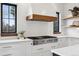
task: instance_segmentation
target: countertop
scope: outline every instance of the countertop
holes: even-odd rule
[[[27,38],[25,39],[17,39],[17,37],[16,36],[12,36],[10,37],[0,37],[0,43],[3,43],[14,42],[27,41],[32,41],[32,40]],[[79,36],[75,36],[63,35],[48,35],[51,36],[57,36],[59,38],[66,37],[79,38]]]
[[[57,36],[58,38],[63,37],[70,37],[79,38],[79,35],[50,35],[53,36]]]
[[[27,39],[10,39],[0,40],[0,43],[8,43],[17,42],[21,42],[25,41],[29,42],[27,41],[32,41],[32,40],[25,38]]]
[[[52,50],[51,49],[52,54],[53,52],[61,56],[79,56],[79,44],[76,45],[65,47]]]

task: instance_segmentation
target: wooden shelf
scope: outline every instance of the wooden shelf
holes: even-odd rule
[[[67,28],[79,28],[79,26],[71,25],[69,26],[65,27]]]
[[[72,17],[71,15],[71,17],[67,17],[62,20],[65,20],[70,19],[79,18],[79,16]]]
[[[48,22],[55,21],[57,18],[58,17],[44,15],[36,14],[32,14],[32,18],[31,19],[28,15],[26,18],[26,20],[31,21],[44,21]]]

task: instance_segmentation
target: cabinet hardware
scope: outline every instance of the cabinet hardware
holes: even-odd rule
[[[30,44],[33,45],[33,43]]]

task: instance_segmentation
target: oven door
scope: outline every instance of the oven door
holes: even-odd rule
[[[58,42],[58,39],[56,38],[49,38],[48,40],[47,38],[47,43],[53,43]]]
[[[33,45],[45,44],[45,40],[41,39],[39,40],[34,40]]]

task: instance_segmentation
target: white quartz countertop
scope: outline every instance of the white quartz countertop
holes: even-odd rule
[[[73,37],[71,38],[75,37],[73,38],[79,38],[79,36],[72,36],[65,35],[61,36],[56,36],[59,37]]]
[[[31,41],[33,40],[28,39],[6,39],[4,40],[0,40],[0,43],[10,43],[15,42],[19,42],[28,41],[26,42]]]
[[[79,44],[77,45],[76,45],[65,47],[52,50],[51,49],[52,54],[53,52],[59,55],[64,56],[79,56]]]
[[[50,35],[53,36],[57,36],[58,38],[65,37],[73,37],[71,38],[75,37],[73,38],[79,38],[79,35]]]

